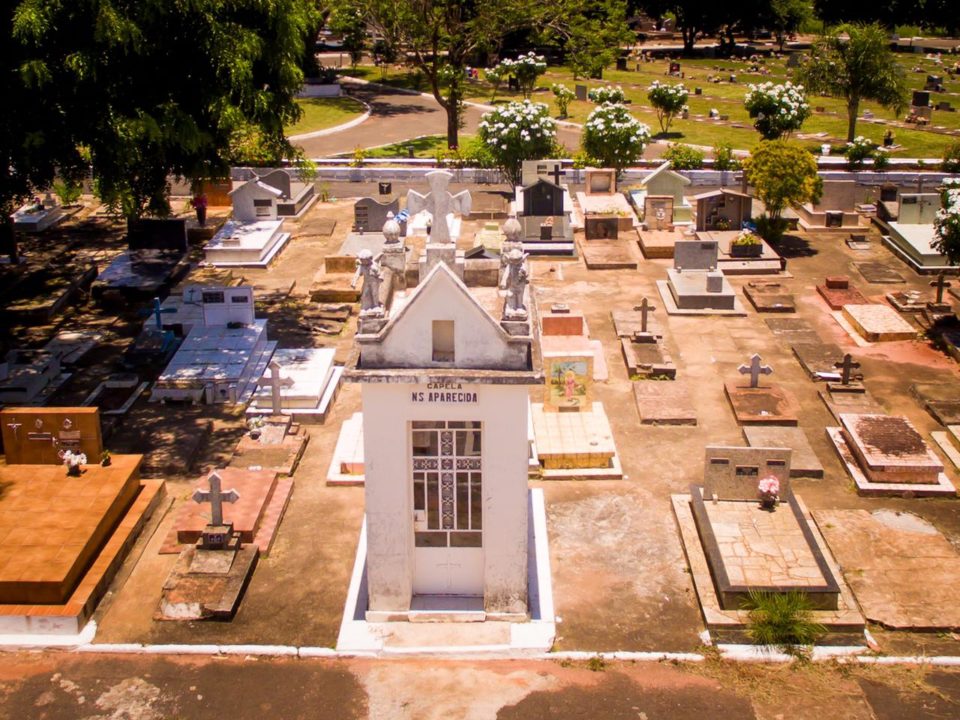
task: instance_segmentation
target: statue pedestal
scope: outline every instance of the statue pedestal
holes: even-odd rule
[[[425,254],[419,258],[419,282],[423,282],[435,265],[442,262],[446,264],[462,282],[464,274],[464,252],[457,249],[454,243],[427,243],[425,250]]]

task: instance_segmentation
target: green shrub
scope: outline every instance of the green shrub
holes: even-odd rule
[[[768,242],[775,243],[781,240],[788,226],[788,221],[780,216],[775,218],[765,214],[753,219],[758,235]]]
[[[68,206],[76,204],[79,200],[82,194],[82,184],[76,181],[70,180],[58,180],[53,185],[53,190],[60,200],[63,205]]]
[[[728,143],[719,143],[713,147],[714,163],[714,168],[721,171],[734,171],[740,169],[741,163],[734,154],[732,146]]]
[[[797,646],[814,644],[826,631],[824,626],[814,621],[809,600],[804,593],[793,591],[786,593],[772,593],[760,591],[751,591],[748,598],[743,604],[743,609],[748,611],[749,620],[748,635],[755,644],[775,646],[787,652],[795,651]]]
[[[960,141],[956,141],[947,146],[944,152],[942,166],[943,172],[956,173],[960,172]]]
[[[699,150],[691,146],[682,144],[671,144],[663,154],[663,159],[670,161],[672,169],[677,170],[690,170],[703,168],[704,154]]]

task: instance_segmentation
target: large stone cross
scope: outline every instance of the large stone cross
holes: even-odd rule
[[[273,416],[282,414],[282,401],[281,390],[286,387],[290,387],[295,384],[293,378],[281,378],[280,373],[281,367],[274,359],[269,363],[270,377],[264,376],[260,381],[260,386],[269,386],[271,389],[272,411]]]
[[[641,304],[634,309],[639,310],[641,314],[641,333],[648,333],[648,313],[657,309],[646,299],[648,298],[643,298]]]
[[[198,503],[202,503],[209,502],[211,506],[211,525],[218,526],[223,525],[223,511],[222,502],[234,503],[240,498],[239,494],[233,489],[226,491],[221,490],[221,479],[218,473],[214,471],[209,477],[209,490],[196,489],[193,495],[193,500]]]
[[[945,275],[942,271],[938,276],[937,280],[929,283],[931,287],[936,287],[936,304],[939,305],[943,303],[943,294],[945,288],[950,288],[952,284],[945,280]]]
[[[431,189],[427,195],[423,195],[413,190],[409,190],[407,196],[407,209],[411,217],[422,210],[428,210],[432,216],[432,225],[429,243],[447,243],[451,241],[446,218],[448,213],[458,213],[463,216],[469,215],[471,207],[471,197],[468,189],[453,195],[447,189],[454,175],[444,170],[435,170],[425,175]]]
[[[837,362],[833,365],[841,371],[841,385],[849,385],[851,381],[852,370],[860,368],[860,364],[854,361],[849,353],[847,353],[841,362]]]
[[[750,388],[759,388],[760,374],[769,375],[773,373],[773,369],[768,365],[762,365],[761,355],[757,354],[752,354],[749,365],[741,365],[737,370],[742,374],[750,374]]]

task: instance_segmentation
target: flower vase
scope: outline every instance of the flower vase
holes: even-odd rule
[[[78,465],[69,465],[67,468],[67,476],[75,477],[79,477],[81,474],[81,467]]]
[[[259,439],[260,438],[262,433],[261,429],[257,428],[258,429],[251,429],[249,433],[250,437],[255,440]]]
[[[198,223],[201,227],[205,226],[207,214],[207,207],[196,207],[195,210]]]
[[[765,496],[760,499],[760,505],[761,509],[769,511],[773,511],[775,509],[777,502],[777,498],[774,496]]]

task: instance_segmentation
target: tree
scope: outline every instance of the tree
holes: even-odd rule
[[[819,177],[816,159],[804,147],[781,140],[761,141],[743,164],[745,180],[754,188],[757,196],[765,203],[767,222],[758,222],[758,231],[768,240],[778,240],[785,228],[781,213],[790,206],[817,200],[822,192],[822,181]]]
[[[525,100],[521,102],[511,102],[483,115],[478,127],[478,135],[497,165],[508,177],[513,186],[520,182],[520,171],[523,161],[541,159],[550,155],[556,145],[556,123],[549,115],[548,105]]]
[[[348,52],[352,66],[356,66],[362,58],[367,38],[366,23],[362,14],[357,6],[340,5],[333,7],[328,23],[331,30],[341,37],[343,49]]]
[[[942,193],[942,208],[937,214],[934,221],[935,235],[931,245],[936,251],[946,256],[950,265],[960,265],[960,185],[955,181],[946,181]]]
[[[682,111],[688,99],[688,92],[681,83],[673,86],[654,81],[648,91],[648,99],[655,110],[662,132],[667,133],[674,117]]]
[[[650,138],[649,127],[633,118],[622,104],[602,104],[590,114],[584,127],[581,141],[584,152],[595,162],[601,166],[616,168],[618,175],[625,168],[633,164],[642,157],[644,149]]]
[[[773,33],[781,54],[783,51],[788,35],[797,32],[805,21],[809,18],[811,13],[809,3],[805,0],[770,0],[761,15],[764,19],[764,23]]]
[[[852,142],[856,135],[856,124],[861,102],[868,99],[899,113],[906,104],[907,86],[903,71],[889,47],[889,41],[884,30],[877,24],[854,24],[841,27],[839,31],[848,34],[848,40],[835,33],[825,36],[816,42],[810,54],[797,72],[798,79],[812,91],[844,99],[847,107],[848,121],[847,141]]]
[[[168,213],[168,176],[223,177],[229,172],[229,154],[239,132],[258,135],[262,144],[288,156],[294,152],[284,136],[284,126],[300,116],[295,97],[303,82],[301,62],[306,52],[308,36],[315,23],[315,7],[309,0],[235,0],[227,4],[214,0],[171,3],[164,0],[125,2],[118,0],[26,0],[17,7],[12,30],[25,58],[23,65],[39,98],[54,98],[69,124],[63,142],[87,147],[97,185],[105,198],[122,206],[128,217]]]
[[[692,52],[696,41],[699,37],[716,33],[722,25],[730,20],[733,6],[711,0],[648,0],[642,4],[649,14],[659,18],[669,12],[676,18],[676,27],[682,33],[684,53],[688,54]]]
[[[475,54],[495,48],[506,33],[529,22],[526,3],[516,0],[338,0],[338,2],[359,8],[370,28],[396,46],[405,49],[409,61],[425,75],[433,95],[447,115],[447,142],[449,149],[458,147],[460,121],[463,109],[464,77],[466,67]]]
[[[625,5],[614,0],[567,0],[558,6],[547,4],[539,8],[547,14],[537,22],[547,29],[547,36],[551,33],[563,47],[566,55],[566,63],[572,71],[575,79],[586,77],[600,77],[604,68],[613,63],[619,55],[621,46],[636,40],[626,24]]]

